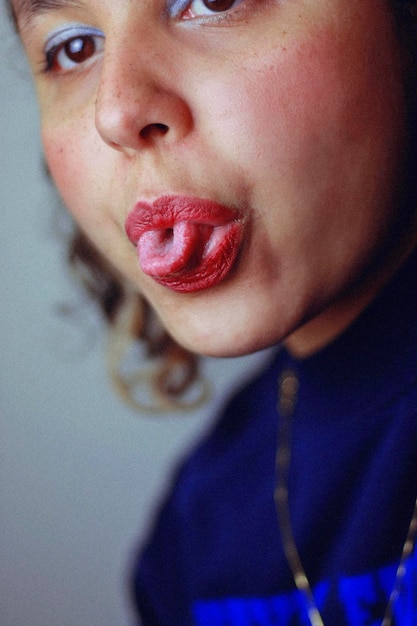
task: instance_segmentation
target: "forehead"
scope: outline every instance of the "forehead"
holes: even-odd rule
[[[31,19],[38,14],[53,10],[57,10],[65,8],[78,7],[81,3],[77,0],[8,0],[13,14],[18,24],[22,24],[30,22]]]

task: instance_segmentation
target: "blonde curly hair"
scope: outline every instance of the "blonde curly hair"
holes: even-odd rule
[[[133,407],[142,412],[185,411],[201,405],[209,395],[207,382],[201,376],[198,356],[178,345],[165,330],[153,310],[139,292],[134,290],[96,249],[82,232],[76,227],[68,249],[68,261],[76,276],[92,300],[96,302],[108,324],[109,338],[107,360],[109,375],[113,385],[120,396]]]

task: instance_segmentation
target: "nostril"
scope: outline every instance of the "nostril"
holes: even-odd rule
[[[145,126],[140,132],[140,136],[142,139],[146,139],[152,136],[160,136],[164,135],[168,132],[169,128],[167,125],[160,123],[153,123]]]

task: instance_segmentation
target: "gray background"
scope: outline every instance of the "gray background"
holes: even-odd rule
[[[260,356],[242,360],[206,361],[206,370],[214,380],[216,392],[212,404],[193,416],[156,418],[138,415],[121,403],[109,387],[104,366],[105,343],[101,320],[88,309],[80,307],[80,296],[66,273],[62,243],[56,231],[56,204],[42,176],[36,105],[28,72],[18,43],[0,6],[0,201],[2,217],[0,235],[0,305],[1,333],[0,424],[0,622],[1,626],[121,626],[132,623],[125,583],[133,548],[141,540],[174,462],[210,422],[224,395],[248,369],[257,366]],[[61,304],[78,307],[72,321],[64,321],[56,312]]]

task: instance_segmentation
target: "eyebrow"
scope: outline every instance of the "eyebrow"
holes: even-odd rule
[[[12,14],[17,25],[26,27],[36,15],[50,11],[58,10],[66,8],[75,8],[81,6],[79,0],[11,0],[10,5]]]

